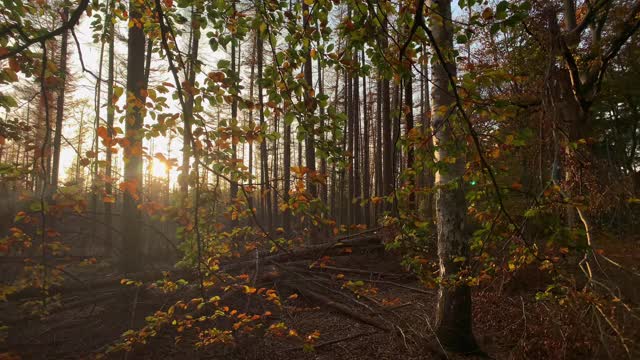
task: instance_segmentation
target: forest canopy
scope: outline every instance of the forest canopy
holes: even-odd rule
[[[640,272],[640,0],[282,0],[2,0],[0,16],[0,358],[65,357],[157,357],[306,358],[308,352],[326,353],[327,358],[407,358],[469,355],[502,358],[634,358],[640,355],[638,279]]]

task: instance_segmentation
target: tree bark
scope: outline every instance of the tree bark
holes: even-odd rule
[[[231,68],[236,75],[233,76],[239,76],[240,72],[240,68],[238,63],[238,68],[236,72],[236,57],[237,39],[232,39],[231,44]],[[231,106],[231,110],[232,126],[237,126],[238,101],[237,96],[240,96],[238,88],[238,94],[233,94],[233,98]],[[232,202],[237,196],[238,192],[238,186],[237,182],[233,181],[230,183],[230,198]],[[235,160],[237,159],[237,145],[232,140],[232,159]],[[232,7],[235,14],[236,8],[236,2],[232,1]],[[237,79],[234,79],[234,87],[238,86],[237,85]],[[231,179],[234,180],[235,177],[232,174]],[[236,168],[236,163],[234,163],[233,167]],[[198,34],[199,36],[199,29]]]
[[[107,135],[110,140],[114,134],[113,128],[114,124],[114,110],[113,101],[114,89],[113,91],[115,70],[114,63],[114,51],[115,29],[111,19],[113,15],[114,5],[114,0],[109,1],[110,14],[108,23],[109,31],[109,43],[108,64],[109,68],[107,84]],[[104,203],[105,209],[105,238],[104,242],[105,252],[107,256],[111,254],[113,245],[113,239],[112,224],[113,220],[112,213],[112,203],[108,201]],[[106,149],[105,162],[106,160],[105,174],[106,179],[105,188],[105,193],[107,197],[112,197],[113,188],[111,179],[112,175],[112,147],[109,143]]]
[[[365,201],[364,210],[364,222],[367,226],[371,224],[371,207],[370,203],[371,193],[370,189],[371,185],[370,164],[370,125],[367,100],[368,95],[367,90],[366,74],[362,76],[363,98],[363,129],[364,135],[363,148],[363,187],[362,196]],[[365,57],[364,48],[361,52],[362,64],[365,65],[366,58]]]
[[[381,109],[382,113],[382,147],[383,179],[382,183],[383,187],[383,191],[382,196],[388,197],[394,192],[393,165],[393,152],[391,118],[390,89],[390,80],[385,77],[382,79],[381,92],[381,99],[382,105]],[[389,43],[385,35],[382,39],[381,44],[383,48],[382,50],[385,51]],[[387,211],[391,210],[391,203],[385,200],[384,207]],[[383,24],[383,33],[386,33],[388,26],[386,18]]]
[[[68,38],[68,31],[64,31],[62,35],[59,69],[62,79],[58,92],[56,115],[56,122],[54,136],[53,149],[54,147],[53,157],[51,187],[50,191],[52,195],[57,191],[59,175],[59,170],[61,146],[62,131],[64,115],[65,89],[68,84],[67,80],[67,60]],[[63,9],[63,21],[66,21],[69,13],[68,8]]]
[[[451,0],[429,0],[429,6],[436,11],[429,11],[429,25],[432,30],[435,43],[431,46],[438,46],[447,60],[445,64],[438,61],[433,62],[431,66],[433,86],[431,94],[432,120],[436,150],[436,160],[441,164],[447,164],[445,169],[441,169],[437,172],[435,182],[438,188],[436,196],[436,208],[439,264],[442,281],[438,293],[438,305],[436,317],[436,334],[443,347],[448,350],[458,352],[471,352],[478,349],[472,331],[472,315],[471,290],[464,281],[458,281],[459,273],[468,266],[469,248],[469,237],[465,230],[466,207],[463,177],[465,170],[465,161],[462,151],[456,151],[456,139],[453,134],[457,119],[455,115],[455,99],[450,82],[450,76],[455,79],[456,73],[453,51],[453,28],[451,18]],[[455,162],[445,161],[455,156]]]
[[[181,194],[180,199],[183,205],[187,203],[189,188],[190,160],[191,156],[192,129],[193,119],[194,97],[193,92],[187,90],[187,95],[185,103],[185,111],[183,115],[183,149],[182,170],[179,181]],[[200,16],[203,6],[199,0],[196,5],[192,8],[191,29],[191,43],[189,49],[189,53],[188,76],[187,80],[190,86],[194,86],[195,80],[199,49],[199,43],[201,34],[200,27]]]
[[[123,272],[130,273],[139,270],[142,266],[141,239],[141,228],[139,224],[143,221],[141,212],[138,208],[139,197],[142,192],[142,136],[141,132],[145,111],[145,96],[143,96],[145,67],[145,35],[143,29],[142,16],[143,8],[136,0],[130,0],[129,5],[130,20],[134,25],[129,28],[128,39],[127,75],[127,96],[125,136],[130,145],[124,150],[124,178],[127,188],[123,196],[123,252],[121,265]]]
[[[272,226],[272,215],[271,196],[267,194],[269,178],[269,170],[267,146],[267,140],[263,139],[260,145],[261,157],[261,196],[263,205],[262,209],[266,215],[267,228],[270,229]],[[257,34],[257,69],[258,89],[259,111],[260,125],[262,129],[266,128],[264,112],[263,86],[262,83],[263,74],[264,44],[263,35],[258,29]]]

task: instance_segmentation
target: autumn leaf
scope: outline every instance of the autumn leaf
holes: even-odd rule
[[[10,59],[9,57],[9,68],[15,72],[19,72],[21,69],[21,68],[15,57],[11,57]]]

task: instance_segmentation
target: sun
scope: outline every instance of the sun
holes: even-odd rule
[[[166,164],[160,160],[156,158],[154,158],[152,162],[151,167],[152,176],[153,176],[157,178],[163,178],[167,176],[167,171],[168,169]]]

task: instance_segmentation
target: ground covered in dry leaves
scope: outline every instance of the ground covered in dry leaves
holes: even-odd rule
[[[120,340],[123,331],[143,327],[146,317],[158,310],[166,310],[178,300],[197,296],[197,290],[191,285],[168,295],[145,287],[116,285],[90,289],[78,289],[61,297],[61,307],[45,320],[19,315],[14,301],[2,306],[2,321],[9,326],[8,338],[0,350],[0,358],[49,359],[93,358],[102,356],[115,359],[417,359],[457,358],[461,356],[440,353],[433,331],[437,290],[426,287],[399,265],[400,259],[376,248],[366,248],[345,256],[336,256],[326,265],[309,268],[308,263],[289,263],[296,269],[298,278],[292,279],[280,269],[259,284],[279,291],[283,306],[265,321],[265,325],[282,322],[300,334],[319,334],[312,349],[296,337],[267,335],[259,331],[236,335],[233,343],[213,345],[196,349],[193,344],[198,340],[186,332],[176,345],[174,328],[168,326],[144,345],[135,345],[133,352],[107,352],[110,346]],[[541,285],[539,278],[525,275],[499,280],[474,289],[474,331],[482,350],[492,359],[558,359],[623,358],[627,357],[617,334],[582,304],[568,302],[562,305],[552,301],[536,301],[535,295]],[[225,299],[224,304],[247,312],[264,313],[271,305],[247,300],[252,296],[240,292]],[[97,273],[86,272],[85,280],[118,283],[118,277],[104,269]],[[624,333],[631,357],[639,354],[633,329],[626,328]],[[356,293],[344,286],[346,279],[363,280],[364,286],[359,286]],[[309,289],[313,282],[314,294],[321,293],[325,298],[320,299],[299,289]]]

